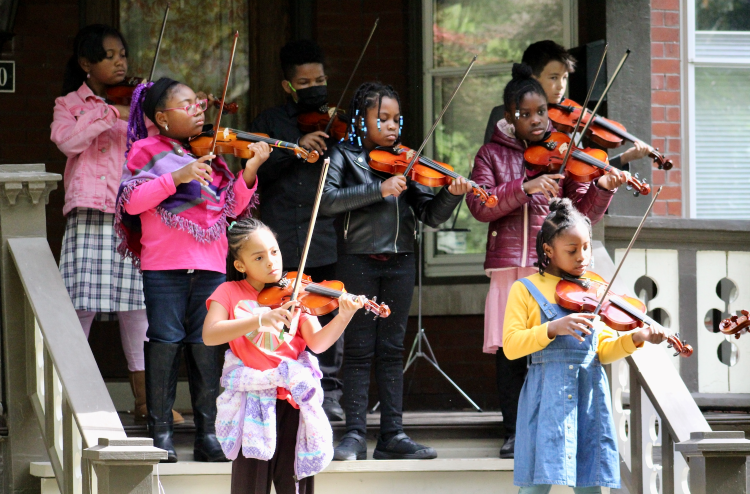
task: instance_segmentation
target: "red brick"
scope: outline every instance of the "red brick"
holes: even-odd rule
[[[652,41],[677,42],[680,40],[680,33],[679,28],[669,27],[652,27],[651,32],[651,37]]]
[[[656,11],[652,11],[651,14],[651,26],[664,26],[665,15],[664,12]]]
[[[657,135],[671,137],[680,137],[680,125],[677,123],[654,123],[652,126],[652,132]]]
[[[681,112],[680,111],[680,107],[668,107],[666,110],[666,120],[670,122],[676,122],[680,121],[680,116]],[[671,141],[670,144],[671,146]]]
[[[671,90],[679,90],[681,89],[680,80],[680,76],[678,75],[667,75],[666,78],[666,89]]]
[[[652,73],[673,74],[680,74],[680,59],[653,59],[652,62]]]
[[[680,16],[679,12],[664,12],[664,26],[679,26],[680,22]]]
[[[678,216],[678,217],[682,215],[681,202],[682,201],[670,201],[668,202],[667,203],[667,212],[669,216]]]
[[[655,185],[663,185],[665,182],[666,178],[666,173],[664,170],[654,169],[652,171],[652,184]]]
[[[667,207],[666,202],[665,202],[661,200],[657,200],[657,201],[654,205],[653,210],[652,210],[654,215],[659,216],[666,216],[667,214]]]
[[[677,153],[678,155],[681,151],[681,139],[675,138],[670,138],[667,143],[666,150],[666,152],[674,154]]]
[[[651,7],[652,10],[662,10],[679,11],[680,5],[679,0],[652,0]]]
[[[663,43],[664,47],[664,57],[669,58],[680,59],[680,43]]]
[[[679,154],[669,153],[666,157],[672,161],[673,163],[673,170],[682,168],[681,167],[681,159]]]
[[[664,200],[677,199],[681,199],[681,187],[673,185],[665,185],[659,197],[660,199]]]
[[[681,171],[672,169],[673,170],[668,171],[667,173],[669,183],[681,185]]]
[[[679,105],[680,101],[680,91],[668,91],[664,90],[662,91],[652,91],[652,103],[659,105],[669,105],[674,106]]]
[[[664,43],[660,42],[653,42],[651,45],[651,54],[652,58],[660,58],[664,57]]]
[[[666,113],[665,111],[665,107],[661,106],[652,106],[651,111],[652,109],[652,122],[661,122],[665,121],[666,116],[665,118]]]
[[[658,149],[664,149],[666,144],[666,142],[664,138],[660,136],[657,136],[652,134],[652,138],[651,143],[652,146]]]
[[[652,80],[652,90],[660,90],[665,89],[666,84],[665,81],[665,76],[662,74],[652,74],[651,78]]]

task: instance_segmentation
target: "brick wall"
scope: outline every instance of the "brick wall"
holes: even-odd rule
[[[16,35],[12,42],[6,44],[0,58],[4,60],[14,60],[16,64],[16,93],[0,93],[0,132],[4,138],[0,140],[0,164],[27,163],[45,163],[48,171],[63,174],[66,158],[49,139],[55,98],[60,95],[64,68],[71,54],[73,39],[78,29],[79,15],[79,0],[27,0],[19,3],[14,28]],[[48,237],[53,253],[58,256],[65,223],[62,214],[64,198],[62,182],[57,190],[52,192],[47,210],[47,221]]]
[[[682,189],[681,130],[680,30],[680,0],[652,0],[651,5],[652,102],[652,145],[673,161],[674,167],[669,171],[653,169],[653,186],[664,185],[664,189],[654,207],[654,214],[664,216],[682,216]]]

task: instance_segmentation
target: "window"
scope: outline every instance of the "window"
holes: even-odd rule
[[[215,2],[173,2],[169,15],[153,80],[166,76],[185,83],[195,91],[211,92],[220,99],[231,51],[234,31],[239,30],[239,38],[226,98],[228,102],[236,101],[240,109],[235,115],[222,117],[222,126],[245,128],[248,103],[249,75],[249,53],[247,2],[239,0],[219,0]],[[162,24],[166,2],[158,0],[119,0],[121,30],[129,46],[129,74],[148,78]],[[209,123],[213,123],[214,111],[209,110]]]
[[[575,0],[427,0],[423,2],[424,90],[424,128],[429,129],[454,90],[474,54],[479,54],[478,60],[425,150],[425,154],[453,166],[460,175],[468,176],[478,149],[482,146],[486,127],[492,107],[502,104],[503,89],[509,80],[513,62],[520,62],[523,52],[530,43],[549,38],[569,47],[575,33],[575,19],[570,12],[576,12]],[[458,231],[428,232],[425,237],[426,276],[482,275],[487,229],[487,224],[475,221],[463,202],[455,218],[441,227]]]
[[[690,184],[690,216],[698,218],[750,219],[750,194],[727,194],[730,182],[733,190],[747,190],[750,183],[750,84],[750,3],[733,0],[695,0],[687,5],[687,75]]]

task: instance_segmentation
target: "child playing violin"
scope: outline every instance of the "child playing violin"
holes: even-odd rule
[[[568,198],[553,201],[536,239],[538,273],[519,280],[512,285],[508,298],[504,321],[503,349],[510,360],[530,356],[530,365],[519,400],[516,434],[514,484],[520,486],[519,494],[548,494],[552,484],[571,486],[577,494],[601,494],[601,487],[620,488],[620,480],[616,433],[611,411],[611,400],[607,376],[602,366],[630,355],[646,341],[657,344],[667,339],[662,327],[647,327],[621,337],[602,323],[595,323],[593,314],[571,313],[554,303],[556,285],[563,276],[581,277],[591,262],[591,221],[574,208]]]
[[[231,348],[226,353],[222,385],[226,390],[218,399],[217,435],[227,458],[233,460],[231,494],[269,494],[272,482],[278,494],[313,493],[313,476],[328,465],[332,455],[332,431],[322,408],[323,392],[320,386],[321,375],[316,359],[305,351],[306,347],[315,352],[322,352],[337,341],[356,311],[363,307],[364,296],[340,295],[338,314],[322,328],[316,317],[301,314],[297,334],[280,336],[280,332],[291,325],[291,310],[299,302],[289,302],[274,310],[258,306],[258,294],[266,285],[278,282],[282,276],[282,256],[273,231],[258,220],[247,218],[231,224],[228,235],[229,247],[234,266],[245,280],[222,283],[206,301],[208,311],[203,328],[203,340],[208,345],[220,345],[228,342]],[[298,442],[298,427],[305,427]],[[247,403],[242,410],[239,403],[244,399]]]
[[[322,159],[315,163],[308,163],[296,157],[291,151],[277,149],[259,169],[260,216],[277,234],[287,271],[296,271],[306,238],[316,191],[315,185],[321,172]],[[258,115],[250,125],[250,131],[264,133],[319,152],[322,157],[335,142],[321,130],[304,134],[299,129],[298,118],[301,113],[316,111],[327,103],[327,80],[323,52],[313,40],[299,40],[288,43],[279,51],[283,78],[281,85],[288,97],[287,102],[283,105],[267,109]],[[336,235],[332,217],[318,216],[307,259],[306,272],[315,282],[335,279],[336,247]],[[343,412],[339,404],[343,384],[338,376],[343,356],[343,339],[318,356],[323,374],[322,384],[326,396],[324,407],[330,420],[343,420]],[[333,316],[320,316],[324,323]]]
[[[116,29],[102,24],[85,26],[75,37],[74,52],[67,65],[63,85],[63,95],[56,99],[50,138],[67,157],[64,176],[66,225],[60,261],[60,271],[84,332],[88,338],[94,317],[117,312],[121,340],[129,371],[131,388],[135,398],[134,416],[136,423],[146,422],[145,381],[143,347],[148,326],[144,303],[141,273],[130,263],[116,254],[117,237],[113,228],[116,196],[120,181],[126,142],[129,107],[115,104],[107,99],[107,89],[124,81],[128,66],[128,51],[125,39]],[[175,422],[185,422],[178,413],[173,411]],[[156,133],[156,128],[148,121],[150,135]]]
[[[139,265],[143,273],[145,302],[149,325],[145,350],[146,386],[149,430],[155,446],[167,450],[170,463],[178,460],[172,440],[173,428],[171,409],[175,399],[181,349],[185,349],[196,432],[193,457],[198,461],[227,461],[215,436],[214,426],[220,374],[220,348],[204,346],[201,335],[206,312],[205,301],[216,288],[226,280],[227,218],[247,216],[257,183],[256,170],[271,152],[266,143],[255,143],[248,146],[255,154],[235,177],[222,159],[212,155],[197,157],[192,154],[188,140],[202,132],[207,101],[198,98],[191,88],[171,79],[163,78],[152,84],[140,86],[134,91],[128,130],[131,139],[116,208],[115,226],[122,239],[119,251]],[[145,132],[144,115],[158,126],[159,134],[148,137]]]
[[[528,65],[532,68],[533,77],[540,82],[545,91],[549,103],[559,103],[564,99],[570,73],[574,73],[576,60],[565,48],[551,40],[544,40],[532,44],[525,50],[521,62]],[[649,146],[641,141],[635,141],[634,146],[621,154],[610,158],[609,163],[616,168],[621,168],[632,161],[645,157],[649,151]],[[485,134],[485,144],[489,142],[499,121],[503,118],[505,110],[503,104],[492,109]]]
[[[486,302],[484,352],[496,354],[497,377],[500,406],[503,414],[506,440],[500,452],[501,458],[513,458],[517,401],[526,372],[526,363],[522,359],[511,363],[503,353],[503,319],[508,291],[515,280],[532,273],[537,258],[532,245],[547,213],[549,199],[561,196],[572,199],[577,208],[595,223],[603,217],[616,189],[622,182],[622,176],[611,172],[592,183],[581,183],[565,179],[558,184],[559,174],[528,177],[524,165],[523,152],[531,143],[541,141],[551,128],[547,115],[547,101],[545,92],[539,81],[532,77],[531,67],[523,64],[514,64],[511,80],[504,90],[505,116],[496,126],[491,142],[483,146],[477,154],[472,175],[473,181],[488,185],[488,192],[497,196],[500,204],[494,208],[486,208],[471,194],[467,196],[467,203],[472,214],[477,220],[489,223],[484,269],[491,280]]]
[[[415,443],[403,432],[402,419],[403,384],[403,343],[415,279],[414,239],[418,220],[435,227],[448,220],[461,198],[471,187],[465,179],[458,178],[435,194],[428,188],[400,176],[386,176],[368,167],[368,153],[377,147],[393,147],[400,141],[402,118],[399,96],[392,87],[377,83],[365,83],[358,88],[351,102],[348,115],[352,116],[350,142],[340,142],[330,152],[330,166],[320,207],[321,214],[337,216],[338,248],[337,279],[342,280],[350,291],[375,296],[391,308],[391,317],[376,320],[361,314],[355,316],[345,338],[344,363],[344,409],[346,413],[346,433],[334,452],[334,460],[364,459],[368,450],[365,439],[370,371],[373,357],[381,407],[380,435],[373,456],[377,459],[428,459],[437,457],[435,449]]]

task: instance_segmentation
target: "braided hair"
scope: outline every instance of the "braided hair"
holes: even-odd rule
[[[251,235],[260,230],[265,229],[272,233],[275,237],[276,235],[271,228],[261,221],[252,217],[247,217],[238,221],[232,222],[228,229],[227,236],[229,252],[229,256],[227,264],[227,277],[228,281],[240,281],[245,279],[245,274],[238,272],[234,266],[234,260],[239,260],[239,253]]]
[[[396,100],[401,108],[400,96],[391,85],[385,85],[379,82],[367,82],[360,85],[356,91],[351,101],[348,114],[351,118],[351,124],[349,135],[351,144],[357,146],[362,147],[362,140],[364,132],[360,133],[358,131],[363,130],[365,123],[366,113],[368,109],[377,107],[377,113],[379,116],[382,100],[385,96]],[[403,124],[403,115],[400,120],[399,133],[399,139],[395,144],[400,141],[401,131]],[[357,127],[358,123],[360,126],[359,130]]]
[[[181,83],[170,78],[162,77],[158,81],[138,85],[133,92],[127,131],[127,144],[125,154],[126,158],[134,142],[141,139],[148,137],[148,130],[143,116],[148,117],[151,121],[155,123],[155,115],[158,108],[163,108],[168,100],[176,89]]]
[[[118,38],[125,49],[125,53],[128,54],[128,46],[125,39],[118,30],[110,26],[102,24],[92,24],[81,29],[77,34],[74,41],[74,51],[66,65],[63,81],[62,97],[78,89],[84,83],[87,78],[87,73],[80,67],[79,59],[84,58],[94,65],[106,58],[107,54],[103,46],[104,39],[108,37]]]
[[[547,99],[545,91],[539,81],[532,77],[532,69],[529,65],[514,63],[512,69],[512,80],[505,86],[503,97],[505,108],[507,112],[511,112],[511,108],[517,109],[524,97],[528,94],[538,94],[546,101]]]
[[[554,199],[549,206],[550,212],[545,219],[537,235],[536,244],[536,251],[538,260],[536,265],[539,269],[539,273],[543,275],[549,264],[549,259],[544,251],[544,244],[551,245],[554,239],[566,230],[580,223],[584,223],[587,226],[590,237],[592,235],[590,219],[578,211],[573,205],[570,199],[566,198]]]

